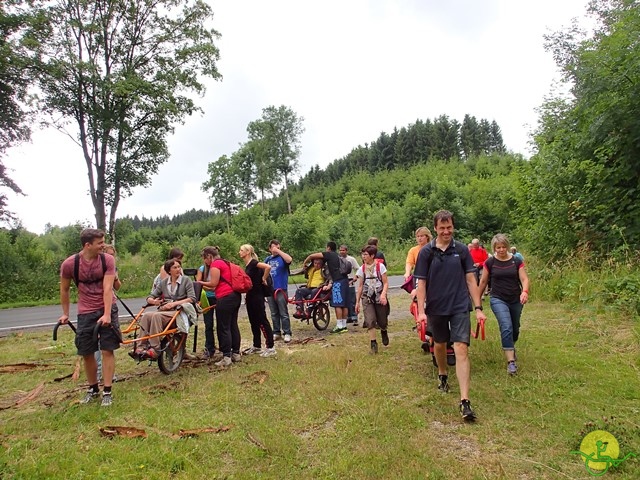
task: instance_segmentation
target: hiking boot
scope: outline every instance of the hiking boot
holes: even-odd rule
[[[262,352],[262,349],[259,347],[251,346],[251,347],[244,349],[242,352],[243,355],[249,355]]]
[[[443,393],[449,393],[448,376],[446,375],[439,375],[439,380],[440,382],[437,389]]]
[[[214,364],[215,366],[220,367],[226,367],[231,366],[233,362],[232,361],[231,357],[226,356],[222,356],[224,357],[219,361]]]
[[[271,357],[276,356],[277,353],[275,348],[267,348],[259,355],[262,357]]]
[[[384,346],[388,346],[389,344],[389,338],[387,330],[381,330],[381,334],[382,342]]]
[[[348,331],[347,327],[339,327],[337,326],[329,332],[332,334],[335,334],[344,333]]]
[[[96,399],[99,397],[99,391],[88,390],[85,395],[83,399],[79,400],[81,404],[87,404]]]
[[[473,421],[477,418],[471,407],[470,401],[466,399],[465,400],[461,400],[459,407],[462,417],[465,421]]]
[[[206,348],[205,348],[202,353],[202,355],[203,359],[208,360],[212,359],[214,356],[216,352],[215,350],[211,351],[210,351]]]
[[[237,353],[232,353],[231,357],[231,361],[235,363],[237,362],[241,362],[242,361],[242,357],[241,354]]]
[[[516,375],[517,373],[517,366],[515,361],[509,361],[507,367],[507,373],[511,375]]]
[[[371,341],[370,352],[370,354],[374,354],[374,355],[378,353],[378,345],[376,341],[374,340],[375,341]]]
[[[286,343],[290,343],[292,339],[292,338],[290,334],[285,334],[284,337],[284,342]]]
[[[111,406],[113,402],[112,395],[111,393],[103,393],[101,404],[102,407],[106,407]]]

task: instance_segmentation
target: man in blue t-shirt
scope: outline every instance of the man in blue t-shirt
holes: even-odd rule
[[[270,265],[274,291],[279,291],[275,295],[267,298],[271,314],[274,334],[274,340],[281,340],[284,332],[284,339],[285,343],[290,343],[292,334],[288,309],[288,288],[289,266],[292,261],[292,257],[280,249],[280,242],[274,239],[270,241],[268,248],[270,255],[266,257],[265,262]]]
[[[452,213],[441,209],[434,217],[435,239],[421,248],[415,268],[414,277],[418,279],[417,290],[417,300],[420,311],[418,321],[427,321],[435,343],[434,351],[439,373],[439,390],[444,393],[449,391],[447,370],[446,349],[447,342],[452,341],[456,357],[456,375],[458,379],[461,397],[460,411],[464,420],[471,421],[476,418],[469,401],[470,375],[470,362],[468,356],[468,346],[470,342],[470,330],[469,297],[471,296],[478,321],[484,321],[486,317],[482,310],[481,293],[475,279],[475,267],[467,246],[453,240],[454,222]]]

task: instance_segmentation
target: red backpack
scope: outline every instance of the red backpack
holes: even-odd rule
[[[233,263],[226,260],[222,260],[230,267],[231,280],[229,281],[221,276],[220,275],[221,280],[222,280],[229,284],[233,290],[238,293],[246,293],[252,289],[253,285],[251,279],[241,267]]]

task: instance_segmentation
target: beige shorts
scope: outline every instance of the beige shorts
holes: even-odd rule
[[[388,323],[389,305],[383,305],[376,303],[374,303],[367,298],[362,298],[362,304],[364,315],[363,327],[368,329],[375,328],[383,330],[387,330]]]

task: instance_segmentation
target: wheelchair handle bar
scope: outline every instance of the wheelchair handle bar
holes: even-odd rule
[[[59,320],[54,327],[53,330],[53,341],[57,341],[57,332],[60,326],[66,324],[62,324]],[[68,325],[73,331],[75,335],[76,332],[76,328],[73,323],[67,321],[66,325]]]

